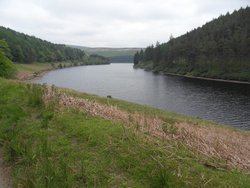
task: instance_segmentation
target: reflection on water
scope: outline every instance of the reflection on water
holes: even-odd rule
[[[248,130],[250,130],[250,85],[228,83],[171,76],[158,75],[139,69],[133,69],[133,64],[113,64],[109,65],[86,66],[63,69],[50,72],[42,78],[36,81],[39,83],[46,83],[69,88],[85,92],[92,93],[103,96],[112,95],[112,97],[134,102],[153,106],[159,108],[187,115],[190,115],[216,121],[217,122]]]

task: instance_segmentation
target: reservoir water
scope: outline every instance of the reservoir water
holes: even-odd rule
[[[194,79],[175,76],[169,76],[156,74],[139,69],[133,69],[133,64],[116,64],[92,66],[87,66],[75,67],[52,71],[34,82],[44,83],[73,89],[84,92],[91,93],[102,96],[110,95],[114,98],[121,99],[141,104],[149,105],[158,108],[182,114],[189,115],[206,119],[238,128],[246,130],[250,130],[250,85],[244,84],[240,84]]]

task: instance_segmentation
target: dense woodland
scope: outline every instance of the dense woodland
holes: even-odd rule
[[[37,38],[32,36],[29,36],[25,34],[17,32],[8,28],[0,27],[0,40],[5,40],[9,47],[10,51],[8,57],[14,62],[23,63],[42,62],[71,61],[75,60],[79,61],[83,60],[85,55],[84,51],[78,49],[67,47],[64,45],[58,44],[54,44]]]
[[[167,73],[173,73],[185,75],[189,75],[216,78],[250,81],[250,9],[248,6],[247,8],[241,9],[230,14],[229,13],[211,21],[200,27],[177,38],[170,36],[170,40],[166,43],[160,44],[157,42],[155,46],[152,45],[148,47],[143,51],[137,52],[134,57],[134,61],[135,67],[140,67],[150,69],[148,70],[161,71]]]

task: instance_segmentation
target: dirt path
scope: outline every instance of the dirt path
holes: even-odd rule
[[[0,188],[12,188],[12,185],[10,173],[10,168],[6,166],[3,160],[2,151],[0,148]]]

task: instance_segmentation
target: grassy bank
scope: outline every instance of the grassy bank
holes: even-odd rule
[[[45,72],[55,69],[59,69],[68,67],[75,66],[79,65],[79,62],[75,62],[75,65],[74,63],[69,61],[64,61],[66,62],[50,63],[41,63],[23,64],[15,64],[15,65],[17,72],[17,76],[16,74],[17,79],[22,80],[24,80],[31,79],[44,73]]]
[[[33,64],[15,64],[16,70],[17,70],[16,77],[17,79],[21,80],[25,80],[34,78],[37,75],[42,74],[40,73],[45,72],[53,69],[53,66],[51,64],[47,63],[35,63]]]
[[[23,64],[15,64],[15,66],[17,71],[16,78],[19,80],[29,80],[34,78],[40,76],[48,71],[55,69],[60,69],[64,68],[77,66],[92,65],[98,65],[107,64],[109,63],[95,61],[92,57],[92,60],[91,60],[84,62],[80,62],[74,61],[76,62],[67,61],[63,62],[47,63],[41,63]]]
[[[250,187],[250,181],[249,175],[250,169],[249,160],[249,142],[250,136],[248,132],[238,131],[216,125],[206,121],[190,118],[148,107],[122,101],[94,96],[69,90],[0,79],[0,142],[4,152],[4,159],[12,168],[12,174],[14,187]]]

